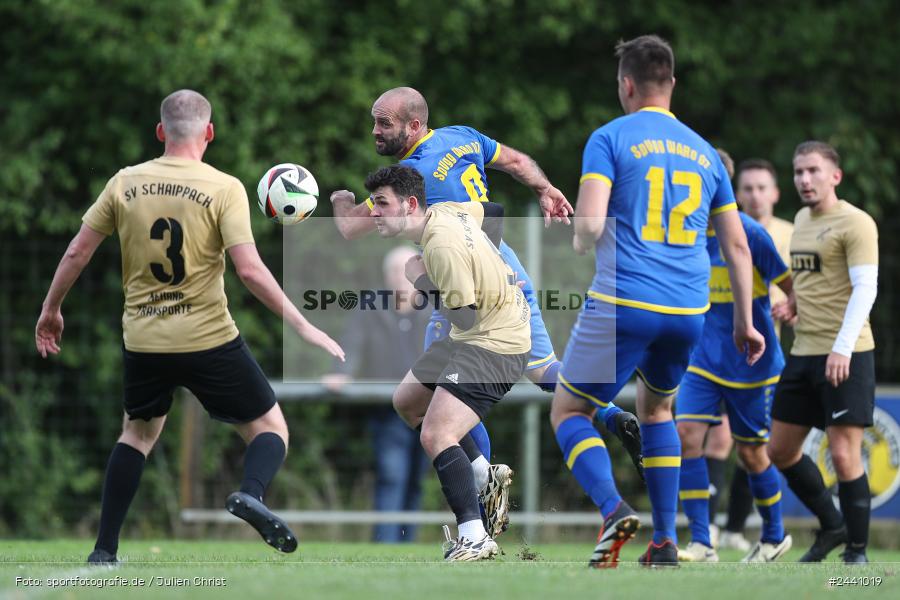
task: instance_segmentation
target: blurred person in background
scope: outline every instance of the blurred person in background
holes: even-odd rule
[[[395,248],[386,254],[383,261],[384,289],[391,292],[391,301],[387,309],[371,311],[356,310],[340,342],[349,355],[346,362],[335,362],[333,372],[323,377],[323,384],[331,391],[338,392],[353,379],[400,381],[421,353],[427,325],[431,315],[431,308],[412,301],[417,291],[405,277],[404,268],[407,261],[418,254],[412,246],[403,245]],[[375,408],[368,422],[375,464],[374,507],[376,511],[415,511],[420,508],[422,478],[429,464],[428,458],[419,441],[418,432],[410,428],[388,403]],[[379,523],[373,529],[373,541],[392,543],[414,541],[415,526],[394,523]]]

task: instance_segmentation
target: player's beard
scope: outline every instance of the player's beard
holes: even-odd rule
[[[406,216],[388,217],[382,217],[380,220],[380,227],[376,221],[376,226],[381,237],[386,238],[392,238],[396,237],[405,231],[407,224]]]
[[[379,155],[386,156],[396,156],[405,147],[409,136],[405,129],[394,138],[389,138],[382,136],[383,145],[379,147],[376,143],[376,151]]]

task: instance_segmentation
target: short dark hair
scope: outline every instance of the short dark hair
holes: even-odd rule
[[[615,55],[619,60],[619,70],[621,76],[629,76],[635,83],[639,90],[643,92],[647,85],[663,87],[670,87],[674,73],[674,54],[668,42],[656,35],[644,35],[628,41],[619,40],[615,48]]]
[[[424,206],[426,200],[424,180],[421,174],[413,168],[396,164],[381,168],[367,176],[364,184],[367,190],[371,193],[382,187],[390,187],[394,193],[403,198],[414,196],[418,199],[420,204]]]
[[[741,175],[744,171],[757,170],[763,170],[769,172],[774,180],[777,182],[777,173],[772,163],[767,160],[759,158],[751,158],[743,161],[737,166],[736,175],[738,181]]]
[[[727,173],[729,178],[733,178],[735,171],[734,164],[734,160],[727,151],[721,148],[716,148],[717,153],[722,161]]]
[[[833,163],[836,167],[840,168],[840,156],[834,147],[825,142],[814,140],[811,140],[800,143],[796,148],[793,157],[814,153],[817,153]]]

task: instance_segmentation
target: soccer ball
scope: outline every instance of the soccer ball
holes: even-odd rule
[[[319,190],[316,180],[306,168],[292,163],[283,163],[270,168],[260,180],[257,190],[260,210],[271,220],[282,225],[294,225],[307,219],[314,211],[317,205]]]

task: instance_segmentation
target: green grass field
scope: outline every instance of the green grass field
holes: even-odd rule
[[[259,542],[209,541],[124,541],[118,555],[126,562],[117,568],[89,568],[83,562],[92,545],[86,540],[46,541],[0,541],[0,598],[193,597],[240,598],[346,598],[356,600],[378,598],[429,600],[479,598],[523,598],[638,597],[653,600],[664,598],[737,598],[801,600],[826,594],[900,598],[900,551],[870,551],[871,565],[850,569],[836,562],[803,566],[789,561],[798,557],[802,549],[794,549],[783,563],[751,566],[725,562],[714,565],[687,565],[677,569],[647,571],[634,563],[643,547],[633,542],[623,550],[623,562],[617,570],[596,571],[584,566],[592,544],[545,544],[526,549],[502,538],[505,554],[495,561],[473,564],[443,564],[438,544],[399,545],[303,543],[293,555],[278,554]],[[126,581],[132,585],[136,578],[145,580],[142,587],[99,587],[83,585],[86,580]],[[829,577],[858,577],[859,584],[829,586]],[[722,561],[738,561],[740,553],[726,552]],[[19,578],[31,578],[40,585],[26,586]],[[194,578],[220,579],[224,586]],[[51,587],[53,578],[69,582]],[[176,586],[175,579],[186,580],[187,585]],[[881,578],[881,585],[874,585],[873,578]]]

